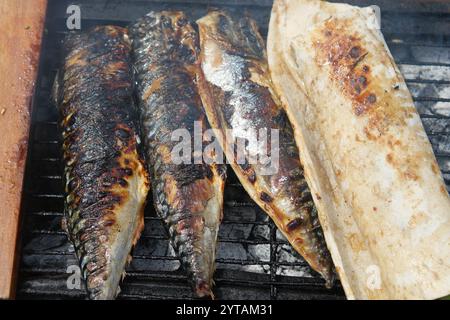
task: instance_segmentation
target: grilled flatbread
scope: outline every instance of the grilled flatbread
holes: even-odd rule
[[[394,62],[380,31],[372,8],[361,8],[343,4],[335,4],[314,0],[275,0],[270,22],[268,42],[268,58],[273,82],[293,126],[306,176],[316,205],[327,243],[347,296],[352,299],[434,299],[450,293],[450,199],[430,144],[403,78]]]

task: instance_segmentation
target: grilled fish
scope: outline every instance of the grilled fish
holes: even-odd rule
[[[171,152],[178,143],[171,138],[174,130],[185,129],[190,136],[194,136],[194,122],[198,121],[203,128],[207,128],[207,121],[198,92],[195,81],[199,69],[198,54],[199,49],[197,33],[182,12],[151,12],[130,27],[130,34],[132,38],[139,105],[141,114],[141,121],[152,184],[153,197],[156,210],[168,226],[171,242],[187,271],[195,293],[200,297],[213,297],[211,289],[213,276],[217,235],[222,216],[225,167],[221,165],[186,162],[178,164],[172,159]],[[195,157],[193,148],[189,148],[188,156]]]
[[[299,160],[299,152],[295,144],[292,128],[273,91],[268,71],[264,42],[257,30],[256,22],[247,17],[232,16],[222,11],[213,11],[196,22],[199,26],[201,53],[201,63],[203,72],[199,78],[200,93],[210,123],[219,138],[228,160],[246,190],[257,204],[270,216],[295,249],[302,255],[312,268],[321,274],[326,281],[327,286],[331,286],[334,278],[333,265],[323,235],[311,194],[303,175],[303,170]],[[263,163],[250,162],[250,157],[256,157],[257,148],[252,148],[248,139],[250,130],[259,130],[264,128],[277,129],[279,133],[279,159],[278,170],[268,173]],[[228,146],[229,140],[227,130],[232,129],[231,139],[243,139],[247,141],[245,161],[239,163],[233,147]]]
[[[60,126],[62,130],[65,191],[65,227],[75,248],[90,299],[114,299],[119,290],[119,284],[132,247],[136,242],[143,227],[143,211],[149,186],[145,165],[138,150],[137,133],[137,116],[132,94],[133,86],[130,59],[131,46],[126,29],[113,26],[101,26],[82,34],[70,34],[64,43],[65,59],[55,82],[53,95],[60,112]]]

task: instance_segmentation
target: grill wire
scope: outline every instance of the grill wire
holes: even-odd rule
[[[84,288],[69,288],[73,277],[71,266],[77,265],[73,250],[60,226],[63,208],[62,167],[60,160],[60,141],[57,126],[57,111],[50,99],[51,88],[60,56],[61,41],[66,34],[65,13],[69,4],[81,4],[82,30],[97,24],[114,24],[124,26],[148,10],[181,9],[195,19],[205,14],[210,6],[221,7],[226,1],[119,1],[54,1],[50,0],[43,43],[40,68],[34,100],[29,152],[27,164],[23,202],[22,246],[19,273],[17,299],[85,299]],[[324,287],[321,279],[290,247],[264,212],[253,203],[229,168],[225,196],[224,218],[219,236],[215,294],[218,299],[341,299],[345,298],[340,284],[329,290]],[[450,13],[436,13],[426,16],[420,13],[382,12],[382,27],[389,46],[407,81],[437,157],[448,188],[450,183],[450,40],[448,32],[440,33],[439,26],[450,24]],[[133,259],[121,288],[119,299],[193,299],[186,277],[170,245],[161,221],[155,213],[150,199],[145,212],[145,229],[133,253]],[[246,10],[258,21],[262,34],[266,36],[271,2],[266,0],[258,1],[229,1],[228,9]],[[403,28],[396,29],[393,19],[401,19]],[[438,27],[429,28],[428,24]]]

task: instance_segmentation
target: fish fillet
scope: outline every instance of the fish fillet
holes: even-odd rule
[[[314,0],[275,0],[271,16],[268,41],[268,59],[273,82],[293,125],[296,142],[302,151],[301,158],[331,253],[347,297],[353,299],[434,299],[450,293],[450,199],[432,149],[403,78],[388,49],[379,28],[373,8],[363,8]]]
[[[187,161],[179,162],[171,156],[179,144],[178,138],[174,139],[172,135],[182,131],[187,134],[190,143],[195,134],[195,121],[205,130],[208,125],[195,82],[195,78],[199,68],[198,55],[199,48],[197,34],[183,13],[165,11],[160,13],[151,12],[131,26],[130,31],[133,43],[135,68],[142,126],[152,182],[153,198],[157,213],[163,218],[168,227],[172,244],[187,271],[195,293],[200,297],[213,297],[212,289],[217,237],[223,209],[223,194],[226,170],[226,166],[206,163],[194,153],[195,142],[187,149]],[[200,155],[206,142],[200,135]]]
[[[231,165],[242,184],[252,198],[273,220],[292,245],[316,271],[320,273],[326,281],[328,286],[332,284],[334,277],[332,260],[326,246],[310,191],[303,176],[303,169],[299,160],[299,152],[295,144],[292,130],[285,113],[281,108],[277,99],[271,95],[273,89],[268,70],[264,42],[257,30],[256,22],[247,17],[234,16],[222,11],[212,11],[198,21],[201,47],[201,60],[203,73],[199,78],[199,87],[209,121],[215,131]],[[279,131],[279,149],[275,150],[279,159],[278,164],[271,170],[262,162],[252,161],[252,157],[256,159],[260,148],[252,137],[252,131],[258,133],[260,129],[274,129]],[[239,161],[240,156],[235,153],[235,147],[229,145],[230,137],[237,144],[237,139],[243,139],[246,143],[244,161]],[[271,139],[267,144],[267,150],[271,145]]]
[[[132,247],[136,242],[143,227],[143,211],[149,184],[144,164],[138,152],[136,124],[136,112],[132,97],[132,79],[130,59],[131,46],[125,29],[112,26],[97,27],[86,33],[69,35],[64,42],[65,59],[56,79],[53,94],[60,112],[60,125],[62,130],[65,191],[65,226],[75,249],[90,299],[113,299],[117,295],[119,284]]]

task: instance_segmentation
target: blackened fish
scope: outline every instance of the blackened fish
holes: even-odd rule
[[[179,142],[172,140],[172,134],[177,130],[183,130],[189,137],[194,137],[194,127],[196,120],[205,130],[208,124],[195,81],[199,69],[198,54],[199,49],[197,33],[182,12],[151,12],[130,27],[130,34],[133,45],[134,59],[138,96],[140,103],[141,121],[147,153],[147,158],[151,177],[154,202],[157,211],[167,224],[173,245],[189,275],[195,293],[200,297],[214,297],[211,290],[213,277],[217,234],[222,215],[225,166],[192,161],[199,158],[194,153],[193,144],[188,148],[187,161],[180,163],[172,158],[172,152]],[[201,148],[207,141],[201,140]]]
[[[60,112],[60,125],[62,130],[65,191],[65,224],[69,237],[75,248],[90,299],[114,299],[119,290],[119,283],[124,271],[132,247],[136,242],[143,227],[143,211],[149,186],[145,165],[138,152],[137,131],[137,116],[133,99],[132,74],[130,60],[131,45],[125,29],[113,26],[97,27],[86,33],[69,35],[64,42],[65,59],[55,82],[53,95]]]
[[[268,69],[264,42],[257,30],[256,24],[251,18],[233,16],[221,11],[211,11],[208,15],[198,20],[201,49],[201,61],[203,73],[199,78],[200,92],[209,121],[221,143],[229,162],[246,190],[257,204],[264,209],[292,245],[316,271],[320,273],[326,281],[328,286],[332,284],[334,277],[333,263],[327,248],[310,191],[303,175],[303,171],[299,158],[299,153],[294,140],[292,128],[276,96],[272,95],[273,90]],[[256,159],[261,152],[251,132],[258,133],[260,129],[276,129],[279,133],[279,149],[269,156],[278,157],[278,165],[270,168],[266,164],[250,159]],[[244,161],[240,163],[234,147],[229,147],[230,137],[235,142],[242,138],[245,142]],[[271,148],[271,141],[267,141],[266,150]]]

